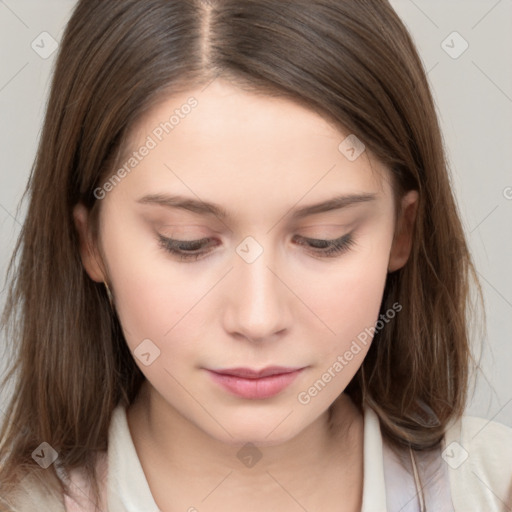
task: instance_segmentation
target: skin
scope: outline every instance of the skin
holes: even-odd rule
[[[133,356],[147,379],[136,401],[128,409],[128,422],[134,443],[158,507],[164,511],[265,510],[360,510],[363,478],[363,417],[344,390],[362,363],[371,343],[366,344],[307,405],[299,402],[296,396],[309,388],[348,349],[356,336],[377,321],[387,273],[402,267],[409,257],[418,196],[413,190],[402,198],[402,213],[396,226],[389,171],[366,150],[352,162],[337,147],[350,133],[342,133],[317,114],[285,99],[248,94],[218,79],[202,92],[199,88],[167,99],[147,114],[133,130],[134,150],[141,147],[155,128],[193,95],[199,103],[133,170],[102,199],[99,241],[91,238],[87,210],[79,203],[73,213],[80,236],[82,262],[91,280],[108,281],[128,346],[133,353],[145,338],[159,348],[161,354],[148,366]],[[205,368],[249,367],[258,369],[271,365],[306,367],[290,385],[274,397],[259,400],[245,399],[228,393],[212,380]],[[177,194],[218,204],[230,213],[226,219],[153,204],[136,203],[145,194]],[[294,220],[291,213],[294,209],[351,193],[376,195],[374,200]],[[199,260],[182,261],[159,246],[157,234],[180,240],[213,239]],[[320,250],[297,243],[297,237],[334,240],[352,231],[354,244],[336,257],[322,257]],[[243,260],[235,250],[248,235],[264,250],[252,263]],[[255,445],[263,457],[252,467],[244,467],[236,452],[249,441]],[[328,427],[328,407],[334,403],[333,429]]]

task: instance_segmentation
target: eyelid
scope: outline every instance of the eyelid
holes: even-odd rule
[[[325,259],[338,257],[349,250],[355,244],[353,230],[335,239],[317,238],[310,238],[297,235],[301,242],[297,245],[306,246],[314,257],[320,257]],[[211,238],[205,238],[194,240],[179,240],[168,238],[158,233],[158,240],[159,244],[164,250],[178,258],[182,261],[189,261],[207,258],[213,251],[205,251],[204,246]],[[312,243],[325,244],[325,247],[315,247],[307,244]],[[183,246],[192,245],[192,251],[182,247]],[[193,246],[199,246],[197,249]],[[181,245],[182,248],[176,247]]]

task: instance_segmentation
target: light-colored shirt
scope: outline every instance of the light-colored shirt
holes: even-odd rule
[[[467,416],[451,423],[438,449],[430,452],[414,452],[420,487],[416,483],[412,462],[404,466],[383,440],[377,415],[370,407],[364,406],[364,468],[362,512],[421,512],[418,490],[423,489],[425,510],[429,512],[512,512],[512,428],[493,421]],[[161,512],[155,503],[129,431],[125,408],[120,405],[114,410],[109,431],[109,449],[98,461],[98,468],[104,482],[102,512]],[[22,501],[16,511],[95,512],[86,483],[80,471],[76,470],[71,474],[73,497],[65,497],[65,508],[55,502],[49,503],[50,498],[42,492],[37,499],[37,489],[32,488],[32,508],[28,501]],[[202,511],[199,503],[190,505],[192,510]]]

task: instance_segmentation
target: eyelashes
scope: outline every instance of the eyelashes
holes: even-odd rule
[[[351,233],[349,233],[337,239],[331,240],[324,240],[300,237],[299,245],[306,245],[308,249],[311,248],[321,256],[326,257],[334,257],[347,251],[355,242]]]
[[[165,251],[179,257],[182,260],[196,260],[205,254],[205,250],[198,250],[203,249],[210,239],[204,238],[199,240],[187,241],[176,240],[165,237],[159,234],[158,236],[159,244]]]
[[[206,256],[213,251],[205,249],[213,239],[207,238],[189,241],[171,239],[158,234],[158,240],[159,246],[167,252],[176,257],[182,261],[194,261]],[[305,246],[307,251],[317,257],[332,258],[339,256],[348,251],[355,243],[351,232],[339,238],[332,240],[326,240],[298,237],[298,245]]]

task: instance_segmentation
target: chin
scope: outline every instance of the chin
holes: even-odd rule
[[[215,422],[213,426],[210,424],[207,432],[213,437],[226,444],[237,446],[243,445],[249,443],[262,447],[268,447],[280,445],[289,441],[299,434],[308,425],[299,423],[296,416],[291,408],[280,407],[277,414],[265,414],[261,411],[255,410],[250,411],[245,408],[239,408],[243,411],[237,411],[236,417],[231,417],[225,416],[219,421],[225,430]]]

